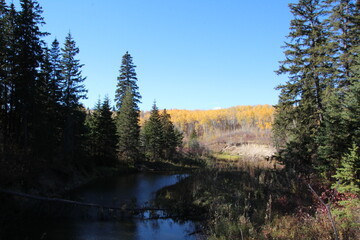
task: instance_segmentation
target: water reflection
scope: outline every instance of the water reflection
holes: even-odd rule
[[[7,233],[6,239],[47,239],[62,240],[66,239],[77,240],[110,240],[114,239],[137,240],[154,239],[158,240],[169,239],[194,239],[196,237],[188,234],[194,231],[194,223],[190,221],[179,223],[171,219],[157,220],[143,220],[140,218],[127,217],[114,219],[106,218],[102,220],[98,216],[98,210],[94,208],[83,208],[80,212],[78,207],[68,206],[62,206],[56,207],[58,212],[69,212],[60,217],[45,217],[36,215],[37,209],[47,212],[48,206],[42,203],[38,203],[27,220],[23,219],[13,224]],[[108,206],[119,206],[125,202],[134,201],[136,198],[136,204],[140,206],[153,199],[156,191],[166,186],[173,185],[186,175],[162,175],[145,173],[141,173],[101,179],[86,185],[70,193],[67,197],[76,200]]]

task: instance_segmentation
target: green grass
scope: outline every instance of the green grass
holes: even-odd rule
[[[213,156],[213,157],[218,160],[234,161],[236,161],[240,160],[240,156],[236,155],[232,155],[227,153],[215,153],[211,155]]]

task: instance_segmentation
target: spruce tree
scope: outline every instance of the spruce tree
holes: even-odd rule
[[[327,43],[329,34],[325,29],[322,20],[325,13],[321,8],[318,0],[300,0],[299,3],[289,5],[294,18],[291,22],[289,38],[291,40],[285,44],[285,49],[286,60],[282,61],[277,74],[287,74],[290,80],[277,88],[281,91],[279,98],[279,102],[276,107],[277,112],[275,116],[274,131],[278,143],[286,143],[280,147],[285,149],[280,153],[285,155],[284,159],[287,161],[287,166],[304,169],[311,165],[316,158],[317,150],[317,145],[315,139],[319,130],[319,126],[323,122],[324,102],[324,92],[329,83],[328,77],[330,68],[329,57],[327,53]]]
[[[155,101],[154,103],[149,118],[144,124],[142,132],[142,144],[144,148],[146,157],[153,161],[157,160],[161,160],[161,159],[163,155],[164,143],[165,145],[164,138],[164,133],[161,119],[158,108],[157,107]]]
[[[0,161],[1,161],[3,154],[5,150],[5,138],[9,137],[6,136],[7,120],[8,96],[8,91],[7,76],[6,69],[7,47],[6,34],[7,36],[6,27],[6,23],[7,25],[6,19],[8,12],[8,8],[6,5],[5,0],[1,0],[0,3]]]
[[[39,72],[38,70],[42,63],[43,59],[43,41],[40,39],[47,34],[41,31],[39,26],[43,25],[44,21],[42,15],[42,10],[36,0],[20,0],[21,10],[18,14],[17,19],[17,41],[18,53],[16,56],[15,70],[16,74],[14,84],[15,89],[14,91],[16,115],[19,124],[18,128],[19,144],[25,148],[29,147],[33,144],[32,140],[34,136],[34,115],[35,103],[37,95],[36,88],[36,82],[39,78]]]
[[[49,90],[50,98],[53,100],[54,104],[57,103],[61,103],[62,95],[61,87],[61,83],[63,82],[62,74],[61,57],[61,51],[59,43],[55,38],[53,42],[52,42],[49,54],[50,71]]]
[[[11,4],[9,8],[5,11],[5,15],[3,15],[3,30],[2,34],[4,43],[2,50],[2,58],[1,63],[2,77],[1,75],[2,88],[1,99],[3,100],[1,110],[2,114],[3,149],[5,154],[12,152],[16,148],[18,139],[18,134],[16,134],[19,124],[19,119],[15,106],[16,99],[15,96],[15,82],[17,74],[16,74],[17,56],[19,52],[17,45],[19,31],[17,29],[17,25],[18,13],[16,12],[14,4]]]
[[[334,172],[336,168],[340,166],[343,155],[346,149],[350,148],[354,137],[357,136],[356,129],[359,124],[353,120],[349,121],[349,119],[357,119],[350,116],[357,111],[355,105],[359,103],[356,97],[357,85],[359,81],[356,70],[359,65],[358,57],[359,53],[358,47],[360,43],[359,35],[360,33],[360,5],[356,5],[355,1],[347,0],[342,1],[336,0],[327,0],[327,6],[329,9],[329,17],[327,21],[327,26],[331,32],[329,44],[332,48],[332,76],[333,86],[327,90],[326,106],[324,116],[325,121],[321,128],[321,131],[318,137],[319,149],[319,164],[324,170]]]
[[[118,137],[117,150],[120,161],[122,161],[128,164],[136,164],[140,160],[139,141],[140,128],[139,123],[139,110],[137,105],[135,101],[132,89],[129,86],[122,101],[121,106],[118,112],[116,117],[117,135]]]
[[[116,92],[115,96],[115,100],[116,106],[118,110],[120,109],[124,99],[126,91],[129,89],[131,90],[133,96],[133,100],[135,104],[139,104],[141,99],[141,96],[138,89],[137,82],[136,84],[137,80],[135,69],[136,66],[133,63],[131,55],[127,52],[126,53],[122,58],[122,63],[120,69],[120,75],[117,80],[118,80]]]
[[[160,116],[161,123],[163,132],[163,158],[169,160],[171,160],[176,152],[176,148],[181,145],[182,141],[182,137],[172,123],[170,114],[167,113],[166,109],[164,109]]]
[[[86,79],[82,75],[81,69],[83,66],[77,58],[76,60],[76,56],[79,52],[79,49],[76,44],[70,33],[69,33],[65,40],[64,46],[61,50],[61,85],[62,95],[61,104],[63,105],[62,118],[64,120],[63,135],[63,146],[65,157],[70,160],[74,157],[75,151],[80,151],[83,141],[85,113],[80,102],[81,99],[85,99],[87,91],[82,83]]]
[[[116,152],[117,137],[116,132],[116,126],[115,122],[113,118],[113,112],[111,111],[110,100],[107,96],[105,98],[100,109],[100,133],[102,141],[101,140],[100,146],[100,150],[101,156],[104,160],[105,165],[109,166],[114,165],[115,162]]]
[[[94,158],[96,164],[103,166],[115,166],[116,162],[116,145],[117,141],[115,120],[112,117],[113,113],[112,113],[110,105],[110,101],[107,96],[101,104],[100,99],[99,99],[90,115],[88,117],[87,124],[90,130],[89,142],[90,154],[92,158]]]
[[[359,36],[360,32],[360,21],[359,17],[360,9],[356,5],[356,0],[326,0],[326,6],[329,10],[329,16],[327,20],[327,27],[331,33],[331,37],[330,41],[332,53],[332,65],[334,72],[335,86],[339,88],[346,88],[351,84],[352,70],[352,66],[355,64],[354,59],[357,53],[354,51],[354,47],[359,46],[360,42]]]
[[[82,73],[81,69],[83,66],[78,59],[75,58],[79,52],[79,48],[77,47],[75,42],[71,34],[69,33],[65,40],[64,48],[61,49],[61,77],[62,82],[61,86],[62,90],[62,103],[66,108],[73,109],[80,105],[80,100],[86,98],[87,91],[82,83],[83,83],[86,78],[82,77]]]
[[[100,97],[92,110],[88,110],[87,113],[85,124],[86,125],[88,130],[88,134],[87,138],[88,138],[87,148],[88,154],[89,154],[91,158],[95,159],[99,158],[99,153],[98,148],[100,140],[100,134],[99,130],[100,122],[100,112],[101,104]]]

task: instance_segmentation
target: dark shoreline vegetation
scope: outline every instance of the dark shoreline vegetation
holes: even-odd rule
[[[83,66],[77,58],[79,50],[71,34],[66,37],[63,46],[55,39],[50,47],[41,39],[48,34],[40,30],[44,22],[41,8],[35,0],[20,0],[20,10],[0,0],[0,129],[0,188],[46,198],[65,197],[70,190],[105,177],[144,172],[163,173],[188,173],[188,177],[173,185],[160,189],[148,207],[166,209],[160,213],[155,210],[149,213],[152,218],[171,218],[178,221],[192,220],[198,224],[199,239],[357,239],[360,234],[360,47],[360,0],[302,0],[289,5],[294,18],[290,24],[290,32],[285,47],[285,60],[281,61],[277,74],[287,74],[289,81],[277,87],[280,91],[279,101],[274,110],[268,106],[255,108],[240,117],[235,116],[236,111],[243,112],[246,108],[235,108],[212,117],[210,113],[201,119],[179,117],[174,123],[169,113],[177,111],[159,110],[155,102],[149,113],[140,112],[138,105],[141,101],[133,59],[127,51],[122,57],[113,108],[109,97],[98,101],[93,109],[86,109],[81,103],[87,92],[81,70]],[[61,219],[60,210],[67,209],[71,211],[72,206],[46,203],[10,195],[0,191],[0,238],[17,231],[18,224],[38,218]],[[266,114],[253,114],[256,109],[262,109]]]

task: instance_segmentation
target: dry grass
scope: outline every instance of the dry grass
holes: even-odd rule
[[[273,169],[278,169],[284,167],[276,161],[271,159],[271,156],[275,153],[275,149],[269,145],[253,144],[244,144],[237,146],[228,146],[222,149],[221,153],[215,153],[211,155],[216,159],[209,164],[216,168],[229,168],[227,167],[236,168],[248,168]]]
[[[254,159],[254,160],[271,158],[271,156],[273,156],[275,152],[275,148],[270,145],[254,144],[249,143],[251,144],[242,144],[239,146],[229,146],[223,149],[222,151],[234,155],[238,155],[245,158],[250,159]]]

